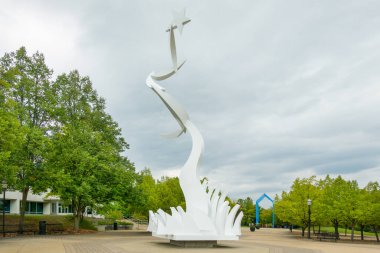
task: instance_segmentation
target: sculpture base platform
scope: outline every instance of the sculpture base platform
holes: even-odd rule
[[[157,233],[153,232],[152,231],[152,236],[164,239],[168,239],[171,241],[218,241],[222,241],[239,240],[239,236],[233,235],[227,235],[229,236],[223,235],[201,235],[203,234],[197,235],[174,235],[170,234],[164,235],[158,235]]]
[[[170,240],[170,244],[176,246],[186,248],[212,248],[217,246],[217,241],[182,241]]]

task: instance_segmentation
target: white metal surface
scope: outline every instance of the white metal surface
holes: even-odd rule
[[[181,104],[175,99],[162,87],[155,82],[164,80],[172,76],[182,67],[185,61],[178,65],[177,58],[174,29],[178,28],[179,32],[182,33],[183,26],[191,21],[185,15],[185,9],[181,12],[176,12],[173,21],[168,30],[170,42],[170,49],[173,67],[169,71],[161,73],[152,72],[147,78],[146,83],[156,94],[162,101],[171,113],[180,126],[180,129],[170,134],[163,135],[172,138],[178,137],[183,133],[188,132],[191,136],[193,145],[190,155],[188,159],[182,168],[179,178],[181,188],[184,194],[186,202],[186,213],[180,206],[171,208],[171,214],[166,213],[160,209],[155,213],[149,210],[149,222],[148,231],[151,231],[153,236],[174,240],[193,240],[197,241],[204,240],[238,240],[241,233],[241,221],[243,214],[241,211],[238,216],[239,204],[231,208],[225,199],[227,194],[208,185],[206,180],[202,186],[198,172],[198,165],[202,155],[204,144],[202,136],[196,126],[191,122],[187,113]]]

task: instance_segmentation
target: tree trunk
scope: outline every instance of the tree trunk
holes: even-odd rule
[[[77,232],[79,230],[80,226],[80,213],[79,208],[78,206],[74,206],[73,204],[73,208],[74,222],[74,228]],[[74,201],[73,202],[74,204]]]
[[[376,225],[373,225],[373,228],[376,236],[377,242],[379,242],[379,238],[378,234],[377,227]]]
[[[27,198],[29,190],[29,187],[25,187],[22,191],[22,199],[20,207],[19,227],[19,233],[23,234],[24,226],[25,215],[26,207]]]
[[[80,219],[81,223],[84,219],[84,215],[86,214],[86,206],[83,206],[81,209],[81,221]]]
[[[364,225],[362,224],[360,225],[361,233],[361,240],[364,240]]]
[[[314,236],[315,234],[315,225],[312,226],[313,230],[312,228],[313,231]]]
[[[302,227],[302,237],[304,237],[305,229],[305,227]]]
[[[355,240],[354,239],[355,224],[354,222],[350,225],[352,226],[351,229],[351,241]]]
[[[347,236],[347,227],[349,226],[345,225],[345,236]]]
[[[75,201],[74,197],[72,200],[72,205],[74,220],[74,228],[77,232],[79,230],[80,218],[80,205],[79,201]]]
[[[290,224],[290,232],[292,232],[293,226],[294,225]]]
[[[80,218],[78,214],[75,214],[74,217],[74,228],[77,232],[79,230]]]
[[[83,219],[83,218],[85,207],[83,207],[83,202],[81,201],[81,197],[77,197],[79,198],[76,200],[73,199],[72,201],[72,205],[74,218],[74,228],[77,232],[78,231],[80,227],[80,223]]]
[[[339,223],[338,222],[334,222],[335,234],[337,241],[339,238],[339,232],[338,227]]]
[[[321,230],[321,225],[318,225],[318,234],[320,234]]]

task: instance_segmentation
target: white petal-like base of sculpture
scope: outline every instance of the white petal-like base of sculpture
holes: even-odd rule
[[[239,236],[241,235],[241,221],[243,217],[243,213],[241,212],[236,216],[240,206],[236,205],[231,209],[227,201],[224,201],[226,195],[218,190],[208,187],[204,184],[202,187],[210,198],[206,203],[209,207],[207,213],[203,212],[199,210],[195,212],[193,208],[191,213],[186,213],[179,205],[177,208],[171,207],[171,214],[166,213],[160,209],[155,213],[149,210],[149,225],[147,230],[152,232],[152,236],[177,241],[209,241],[232,240],[239,240]]]

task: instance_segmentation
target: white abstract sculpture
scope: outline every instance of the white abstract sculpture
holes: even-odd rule
[[[182,133],[189,132],[192,138],[193,145],[190,156],[182,169],[179,177],[180,185],[183,191],[186,202],[186,213],[179,205],[177,208],[171,207],[171,214],[166,213],[160,209],[155,213],[149,210],[149,222],[148,231],[151,231],[153,236],[169,239],[176,241],[206,241],[229,240],[238,240],[242,230],[240,226],[243,215],[242,211],[236,216],[240,205],[236,205],[231,209],[228,201],[225,200],[227,194],[208,185],[205,179],[202,185],[198,173],[198,164],[202,154],[204,145],[202,136],[194,124],[190,121],[187,113],[181,105],[159,85],[154,81],[162,81],[172,76],[182,67],[185,62],[178,64],[176,50],[174,30],[178,28],[179,32],[182,33],[183,26],[191,21],[185,17],[185,9],[183,12],[175,13],[173,21],[168,30],[170,38],[170,48],[173,67],[170,71],[163,73],[158,73],[152,72],[147,78],[146,83],[158,96],[163,102],[177,121],[180,127],[178,131],[163,136],[172,138],[179,137]]]

